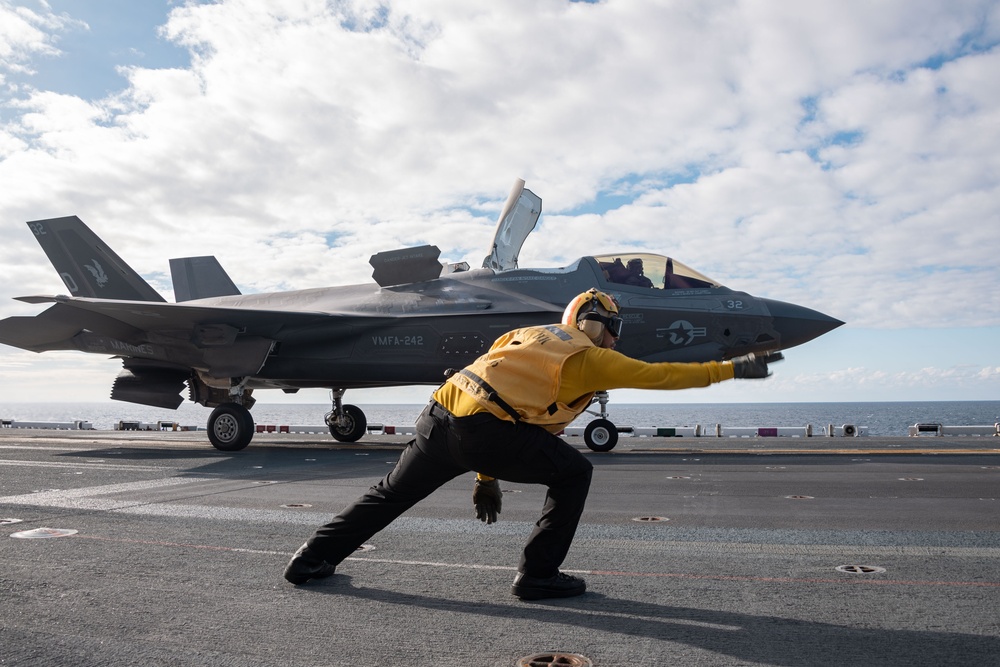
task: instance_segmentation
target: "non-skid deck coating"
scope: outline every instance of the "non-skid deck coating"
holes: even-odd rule
[[[323,581],[295,588],[280,578],[284,563],[307,536],[389,470],[406,438],[369,436],[355,446],[338,445],[324,436],[258,435],[244,452],[224,453],[208,447],[204,433],[0,432],[0,665],[514,665],[525,656],[561,652],[586,656],[596,665],[988,665],[1000,652],[1000,447],[989,438],[787,438],[731,439],[624,438],[611,454],[588,453],[596,468],[587,510],[564,569],[587,578],[589,593],[579,598],[526,604],[508,593],[519,551],[544,501],[544,488],[506,483],[500,523],[488,527],[473,519],[470,475],[454,480],[405,515]],[[10,536],[42,528],[76,530],[72,536],[23,539]]]

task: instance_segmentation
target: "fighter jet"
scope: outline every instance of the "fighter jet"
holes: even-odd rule
[[[627,252],[587,256],[559,268],[519,268],[517,255],[541,214],[541,200],[518,178],[500,214],[490,249],[480,268],[441,263],[436,245],[381,252],[371,257],[374,283],[243,295],[213,256],[170,259],[176,303],[167,302],[76,216],[27,222],[70,294],[17,297],[27,303],[52,305],[36,316],[16,316],[0,320],[0,343],[31,351],[72,350],[120,357],[124,367],[112,385],[111,399],[176,410],[186,385],[189,400],[214,409],[206,425],[210,444],[223,451],[245,449],[256,431],[251,412],[254,390],[272,388],[294,393],[302,388],[330,388],[333,408],[324,418],[335,440],[354,443],[368,432],[363,410],[342,400],[347,389],[441,383],[447,369],[459,369],[486,351],[496,338],[514,328],[558,322],[565,304],[574,296],[593,287],[612,294],[620,303],[626,331],[616,349],[629,356],[649,362],[722,360],[749,353],[784,350],[805,343],[844,323],[815,310],[730,289],[674,259],[663,255]],[[607,418],[607,393],[598,394],[599,418],[587,426],[585,440],[592,449],[605,452],[617,442],[617,429]]]

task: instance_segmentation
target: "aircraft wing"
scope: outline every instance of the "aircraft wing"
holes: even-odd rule
[[[20,301],[35,304],[55,304],[37,316],[11,317],[0,321],[0,343],[37,352],[60,349],[82,349],[86,351],[118,353],[104,344],[89,344],[81,347],[78,335],[84,332],[130,344],[164,340],[173,345],[192,344],[199,348],[220,347],[251,338],[279,340],[284,333],[325,324],[323,337],[335,336],[341,322],[345,331],[357,332],[359,326],[389,318],[404,318],[431,315],[457,315],[487,311],[496,305],[490,300],[460,294],[429,294],[384,290],[376,294],[365,288],[359,291],[306,290],[301,292],[235,296],[176,303],[43,295],[18,297]]]

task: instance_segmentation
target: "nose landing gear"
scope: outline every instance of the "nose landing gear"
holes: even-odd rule
[[[325,415],[325,422],[329,426],[332,437],[340,442],[357,442],[367,431],[367,423],[365,413],[357,406],[341,403],[345,389],[332,389],[331,393],[333,402],[333,410]]]
[[[618,429],[607,417],[607,405],[609,398],[607,391],[600,391],[595,394],[593,401],[599,403],[601,412],[597,413],[588,410],[587,412],[598,416],[599,418],[590,422],[584,430],[584,441],[588,448],[597,452],[607,452],[614,448],[618,441]]]

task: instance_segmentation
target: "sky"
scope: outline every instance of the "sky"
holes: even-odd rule
[[[170,301],[169,257],[215,254],[244,293],[370,282],[369,256],[382,250],[436,244],[444,260],[480,266],[511,184],[519,177],[543,200],[542,218],[519,255],[521,267],[566,266],[583,255],[632,250],[670,255],[731,288],[815,308],[847,324],[787,354],[770,379],[676,392],[613,391],[613,401],[699,402],[1000,400],[1000,2],[979,0],[638,1],[507,0],[335,1],[0,0],[0,318],[43,311],[12,297],[66,292],[24,222],[77,214]],[[0,345],[0,401],[107,401],[120,361],[76,352],[33,353]],[[348,392],[350,403],[423,402],[430,390],[421,387]],[[328,392],[312,389],[289,398],[278,392],[257,392],[258,401],[326,402]]]

